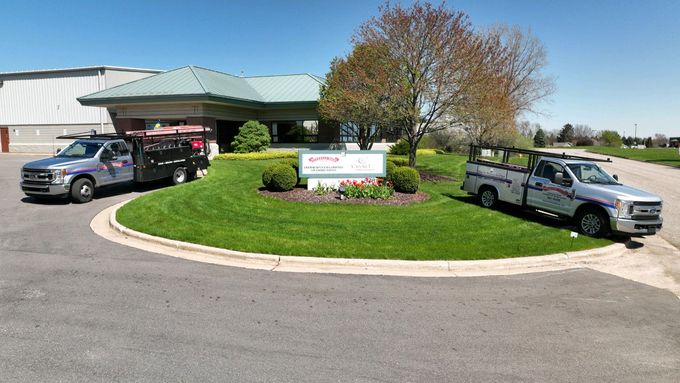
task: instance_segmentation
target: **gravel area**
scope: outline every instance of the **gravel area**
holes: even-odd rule
[[[318,195],[304,187],[296,187],[295,189],[285,192],[274,192],[264,189],[260,189],[259,194],[288,201],[296,202],[315,203],[331,203],[354,204],[385,205],[405,205],[424,201],[429,199],[429,194],[422,192],[418,192],[414,194],[410,194],[395,192],[391,198],[386,200],[366,198],[346,198],[341,200],[337,193],[331,193],[324,195]]]

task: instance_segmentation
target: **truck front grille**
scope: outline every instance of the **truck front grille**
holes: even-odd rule
[[[23,168],[22,172],[24,183],[39,184],[48,184],[52,182],[54,178],[54,176],[52,172],[48,170],[42,169],[33,169]]]
[[[634,202],[632,209],[632,219],[634,220],[647,221],[656,220],[660,217],[662,209],[662,205],[658,202]]]

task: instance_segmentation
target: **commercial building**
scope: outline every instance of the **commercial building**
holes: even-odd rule
[[[112,118],[117,131],[139,130],[158,121],[163,125],[201,125],[211,127],[213,131],[212,139],[218,143],[221,152],[227,151],[239,128],[248,120],[257,120],[268,126],[272,137],[272,147],[292,147],[326,145],[341,140],[338,127],[319,124],[318,108],[319,92],[324,80],[311,74],[300,74],[269,76],[241,77],[195,66],[186,66],[137,81],[91,94],[78,99],[82,105],[106,107]]]
[[[83,106],[76,100],[79,97],[160,73],[160,70],[108,66],[91,66],[75,68],[0,73],[0,150],[15,152],[52,152],[66,143],[54,139],[60,135],[88,131],[95,129],[99,132],[114,132],[113,122],[105,108]]]

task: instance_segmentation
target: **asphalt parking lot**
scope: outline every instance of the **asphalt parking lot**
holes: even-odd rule
[[[374,381],[634,381],[677,382],[680,378],[680,300],[670,292],[589,269],[495,277],[451,278],[415,278],[266,272],[202,264],[150,253],[106,241],[90,231],[89,222],[101,210],[145,190],[126,187],[110,190],[85,206],[64,201],[40,202],[24,197],[18,187],[19,167],[32,156],[0,155],[0,298],[0,381],[269,381],[273,382]]]

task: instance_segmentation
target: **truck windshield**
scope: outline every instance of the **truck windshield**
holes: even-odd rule
[[[56,157],[65,158],[90,158],[94,157],[102,146],[102,143],[83,141],[75,141],[70,145],[63,150],[58,153]]]
[[[579,181],[584,183],[599,184],[619,184],[616,180],[595,164],[571,164],[567,166],[576,177]]]

